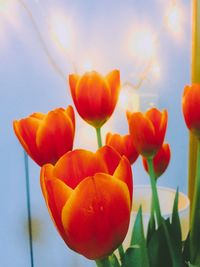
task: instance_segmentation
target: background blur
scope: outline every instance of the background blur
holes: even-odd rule
[[[0,208],[1,212],[0,229],[0,266],[5,267],[31,267],[28,239],[25,177],[23,155],[23,151],[13,132],[12,121],[26,116],[36,111],[46,112],[57,107],[73,104],[70,96],[67,78],[68,74],[76,71],[80,73],[90,69],[94,69],[104,74],[115,68],[120,69],[121,73],[122,88],[118,106],[112,118],[103,128],[103,135],[108,131],[124,133],[128,131],[125,110],[145,110],[154,104],[160,109],[167,108],[169,116],[169,121],[166,139],[171,145],[172,157],[168,170],[159,180],[159,185],[175,188],[179,186],[180,191],[187,192],[187,149],[188,145],[187,130],[184,124],[181,108],[181,98],[184,85],[190,82],[191,22],[191,10],[190,1],[143,0],[139,1],[129,0],[103,0],[99,1],[85,0],[0,0],[0,151],[1,172],[0,187]],[[89,261],[69,250],[59,236],[50,219],[40,190],[39,179],[39,167],[29,159],[30,173],[30,187],[33,228],[33,250],[35,267],[51,267],[94,266],[94,263]],[[90,149],[95,151],[97,147],[94,130],[77,116],[77,128],[75,140],[75,146]],[[133,167],[134,184],[144,184],[149,183],[148,178],[141,165],[139,158]]]

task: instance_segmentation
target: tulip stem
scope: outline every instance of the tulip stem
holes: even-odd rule
[[[194,262],[195,262],[196,258],[199,248],[198,246],[199,242],[199,234],[198,236],[199,231],[200,213],[200,140],[198,140],[197,156],[196,173],[195,181],[194,192],[192,209],[191,218],[191,228],[190,241],[190,245],[191,261]]]
[[[29,239],[30,257],[31,263],[31,267],[34,267],[33,252],[33,248],[32,231],[31,214],[31,210],[30,195],[30,191],[29,174],[28,157],[27,153],[24,150],[24,165],[25,169],[26,185],[26,191],[27,205],[28,219],[28,223]]]
[[[97,140],[98,144],[98,148],[101,148],[102,147],[102,143],[101,132],[101,128],[96,128]]]
[[[156,182],[156,178],[154,170],[153,161],[153,159],[149,158],[148,160],[147,158],[148,169],[150,177],[152,192],[152,203],[151,212],[150,223],[154,215],[154,210],[155,210],[157,221],[158,227],[162,225],[160,224],[163,224],[164,231],[166,240],[168,245],[169,251],[171,258],[173,266],[173,267],[177,267],[180,266],[176,261],[173,250],[172,249],[171,241],[169,233],[165,223],[165,221],[162,217],[161,213],[160,206],[157,189]]]
[[[155,211],[158,225],[159,227],[162,223],[162,219],[160,207],[158,195],[156,184],[156,178],[153,165],[153,159],[149,158],[151,159],[147,159],[148,169],[150,177],[151,186],[152,190],[152,204],[154,208],[151,208],[151,217],[152,219],[154,215],[152,214],[155,209]]]
[[[118,250],[120,257],[121,263],[123,261],[124,255],[124,253],[125,255],[124,250],[122,243],[118,248]]]
[[[109,257],[106,257],[106,258],[99,260],[94,261],[96,262],[97,267],[111,267],[110,260],[109,262]]]

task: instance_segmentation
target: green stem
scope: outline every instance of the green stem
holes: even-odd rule
[[[29,240],[30,258],[31,263],[31,267],[34,267],[33,248],[33,245],[32,230],[31,211],[31,207],[30,194],[30,182],[29,171],[28,156],[26,152],[24,150],[24,162],[25,172],[26,186],[26,190],[27,208],[28,222]]]
[[[162,224],[163,224],[165,236],[168,245],[170,256],[172,261],[172,265],[173,267],[177,267],[181,265],[176,261],[176,260],[173,249],[172,248],[170,236],[167,228],[166,225],[165,221],[162,217],[161,213],[160,206],[157,189],[156,182],[156,178],[153,165],[153,159],[147,159],[148,167],[148,169],[150,177],[152,192],[152,202],[151,213],[151,217],[155,215],[153,215],[154,209],[155,209],[156,216],[158,225],[158,227]]]
[[[151,209],[150,220],[150,224],[151,230],[154,226],[154,208],[153,201],[151,201]]]
[[[124,249],[122,245],[122,243],[118,248],[119,255],[120,257],[120,261],[122,262],[124,257],[125,251],[124,253]]]
[[[148,169],[150,177],[151,186],[152,192],[152,202],[153,207],[151,209],[151,218],[153,218],[154,214],[153,216],[154,209],[155,211],[158,225],[159,227],[162,223],[162,219],[160,207],[158,195],[156,184],[156,179],[153,166],[153,159],[149,158],[148,160],[147,158]]]
[[[195,262],[196,255],[199,249],[198,245],[199,243],[199,236],[197,233],[199,232],[200,214],[200,140],[198,140],[197,155],[196,173],[194,190],[193,203],[192,207],[191,220],[191,225],[190,244],[191,262]]]
[[[111,265],[108,257],[100,260],[97,260],[95,261],[97,266],[100,267],[111,267]]]
[[[96,128],[96,132],[97,136],[98,147],[101,148],[102,147],[102,143],[101,132],[101,128]]]

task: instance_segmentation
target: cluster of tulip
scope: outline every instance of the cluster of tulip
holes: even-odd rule
[[[41,168],[40,182],[45,201],[52,219],[58,231],[65,242],[71,249],[88,258],[96,261],[97,266],[108,267],[131,266],[140,267],[159,266],[183,266],[190,261],[190,255],[192,254],[193,263],[199,260],[199,248],[196,243],[197,225],[186,241],[187,245],[183,250],[180,229],[180,224],[177,211],[178,199],[178,192],[175,201],[172,222],[164,220],[161,214],[156,185],[156,180],[167,168],[170,158],[170,151],[169,144],[163,144],[167,125],[167,112],[152,108],[143,114],[139,112],[127,112],[127,117],[130,133],[124,136],[108,133],[105,142],[106,146],[102,146],[101,134],[100,129],[112,114],[115,108],[120,90],[120,74],[118,70],[114,70],[104,77],[96,72],[88,72],[81,76],[75,74],[69,75],[69,83],[74,104],[80,116],[96,129],[99,149],[95,153],[81,149],[73,149],[73,144],[75,133],[75,117],[73,108],[69,106],[66,110],[62,108],[55,109],[47,114],[35,113],[26,118],[18,120],[13,123],[15,133],[24,149],[29,155]],[[141,209],[139,211],[133,231],[130,247],[125,252],[123,248],[122,243],[128,231],[132,204],[133,184],[131,165],[135,162],[139,154],[143,157],[143,163],[146,170],[149,174],[152,188],[152,204],[150,220],[146,239],[143,231]],[[200,96],[195,94],[200,89],[198,85],[187,87],[183,99],[183,108],[187,125],[195,134],[200,135],[200,113],[196,114],[196,108],[200,108]],[[112,253],[118,248],[120,256],[120,260]],[[186,247],[195,248],[195,252],[187,253]],[[193,222],[196,222],[195,209]]]

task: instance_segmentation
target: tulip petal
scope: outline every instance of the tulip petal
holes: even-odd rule
[[[106,138],[106,145],[108,145],[115,149],[122,157],[125,153],[125,146],[123,141],[123,137],[121,135],[117,134],[115,134],[107,133]]]
[[[182,101],[182,107],[185,120],[187,126],[189,130],[191,130],[193,133],[194,134],[199,137],[200,135],[200,114],[199,110],[200,106],[200,84],[193,84],[190,86],[186,86],[184,90]]]
[[[158,135],[160,138],[160,143],[163,143],[166,131],[168,118],[168,114],[166,110],[165,109],[162,113],[162,117],[159,129],[159,135]]]
[[[38,112],[36,112],[32,114],[31,113],[30,117],[35,118],[41,120],[43,120],[46,115],[44,113]]]
[[[122,156],[126,156],[132,165],[135,162],[138,157],[138,153],[135,148],[133,144],[132,136],[130,135],[126,135],[122,136],[118,134],[115,134],[107,133],[106,138],[106,145],[108,145],[110,146],[118,152]]]
[[[130,135],[126,135],[123,137],[123,141],[125,145],[125,149],[124,156],[126,156],[130,163],[133,164],[137,159],[139,155],[134,145],[132,136]]]
[[[76,87],[78,82],[80,78],[80,76],[76,74],[70,74],[69,77],[69,82],[71,94],[74,102],[75,106],[77,106],[76,95]]]
[[[112,99],[111,110],[111,112],[112,110],[111,115],[116,105],[118,99],[120,88],[120,74],[119,70],[114,70],[112,71],[111,72],[107,74],[106,79],[109,85],[111,93]]]
[[[54,170],[54,175],[62,180],[69,186],[74,189],[80,182],[88,176],[92,176],[96,173],[99,172],[107,172],[107,167],[103,161],[96,154],[86,150],[79,149],[69,152],[62,157],[60,159],[56,164]]]
[[[74,136],[74,126],[70,117],[66,114],[65,110],[60,108],[49,112],[45,118],[42,122],[38,130],[36,140],[39,152],[42,158],[47,162],[55,163],[60,157],[68,151],[72,149]],[[69,112],[73,112],[70,109]]]
[[[40,179],[42,191],[51,217],[56,227],[64,240],[66,240],[64,231],[61,219],[61,213],[64,206],[67,202],[71,195],[73,191],[71,188],[66,185],[60,180],[54,177],[53,176],[53,167],[51,164],[47,164],[42,167],[41,172]]]
[[[63,209],[62,214],[62,220],[65,231],[68,246],[79,253],[90,259],[97,259],[105,257],[114,251],[122,242],[127,232],[129,223],[130,213],[130,199],[128,189],[126,184],[105,174],[97,174],[93,177],[89,177],[82,181],[74,191],[72,195]]]
[[[129,126],[130,134],[132,135],[133,139],[134,145],[138,152],[144,156],[152,156],[152,151],[154,151],[156,146],[157,141],[155,137],[155,130],[153,125],[149,119],[145,117],[142,113],[138,112],[134,112],[129,119]]]
[[[35,161],[41,166],[42,164],[41,156],[38,152],[36,142],[36,137],[37,131],[40,125],[41,121],[41,120],[37,118],[36,113],[34,113],[35,115],[29,117],[24,119],[18,120],[19,121],[15,120],[13,123],[13,127],[16,135],[21,144],[29,155]]]
[[[156,178],[158,178],[164,173],[167,168],[169,164],[170,158],[170,148],[168,144],[163,144],[161,148],[154,157],[153,160],[154,171],[155,173]],[[142,159],[143,165],[146,171],[148,172],[148,166],[146,158],[143,157]]]
[[[109,146],[106,145],[99,149],[96,153],[98,156],[100,160],[105,162],[107,167],[107,172],[112,175],[114,172],[117,166],[118,165],[121,158],[120,154],[115,150]]]
[[[100,125],[106,121],[110,114],[110,107],[109,102],[110,104],[111,94],[108,85],[102,76],[96,72],[86,72],[80,79],[76,91],[77,109],[81,117],[82,117],[87,121],[93,125],[95,124],[96,127],[100,127]]]
[[[133,185],[132,171],[130,163],[127,158],[123,156],[119,163],[119,164],[116,169],[113,175],[113,177],[114,177],[126,183],[128,187],[130,195],[130,199],[132,202]]]
[[[150,120],[154,127],[154,129],[159,129],[160,127],[161,122],[162,118],[162,114],[159,110],[155,108],[152,108],[150,109],[145,113],[146,117]]]
[[[75,116],[73,107],[69,105],[66,109],[64,113],[66,115],[66,119],[70,122],[68,123],[71,123],[71,126],[74,130],[75,132]]]

